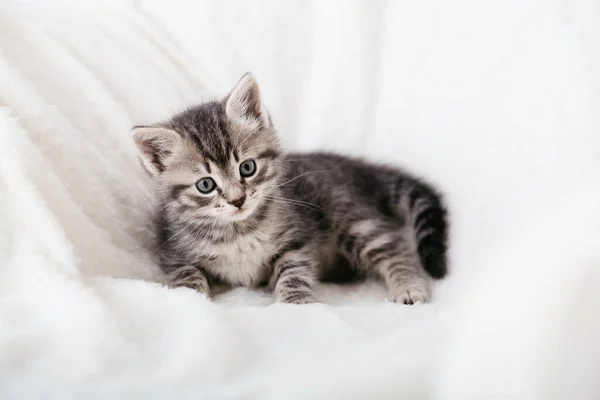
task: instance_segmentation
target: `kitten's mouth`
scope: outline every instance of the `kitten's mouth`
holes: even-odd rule
[[[227,218],[231,221],[235,222],[239,222],[245,220],[251,216],[257,209],[259,204],[260,204],[257,200],[256,196],[252,197],[251,195],[251,201],[245,203],[241,208],[237,209],[233,209],[227,214]]]
[[[241,208],[236,210],[232,212],[229,216],[230,220],[235,221],[241,221],[247,219],[250,215],[252,210],[248,207],[243,207]]]

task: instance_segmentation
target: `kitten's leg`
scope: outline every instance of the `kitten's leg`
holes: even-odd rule
[[[210,292],[210,288],[207,277],[205,275],[200,269],[192,265],[182,265],[177,267],[170,266],[168,269],[164,268],[169,280],[169,286],[173,288],[186,287],[196,290],[198,292],[209,296]]]
[[[421,264],[417,253],[412,242],[403,237],[404,233],[401,227],[391,225],[387,223],[375,220],[362,220],[351,224],[345,233],[340,236],[340,250],[360,268],[367,273],[381,277],[387,286],[390,300],[396,302],[407,304],[421,303],[428,302],[430,297],[430,282]]]
[[[273,274],[270,281],[270,285],[273,289],[277,300],[284,303],[303,304],[318,302],[313,290],[315,279],[315,263],[307,249],[301,249],[285,252],[277,256],[273,264]]]
[[[429,301],[430,295],[429,279],[412,265],[410,261],[405,261],[402,256],[391,259],[381,263],[376,269],[385,282],[389,292],[389,300],[400,303],[406,304],[425,303]]]

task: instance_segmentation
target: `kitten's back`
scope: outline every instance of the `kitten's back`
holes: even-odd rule
[[[447,239],[447,214],[440,194],[429,184],[398,168],[368,162],[361,159],[324,152],[313,153],[291,153],[285,156],[285,173],[281,181],[281,189],[284,197],[305,203],[296,205],[296,209],[303,219],[320,231],[333,230],[341,226],[340,219],[349,218],[379,218],[383,215],[403,226],[411,227],[416,247],[425,270],[434,278],[443,278],[447,271],[446,261]]]

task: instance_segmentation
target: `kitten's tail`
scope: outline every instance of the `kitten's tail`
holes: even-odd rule
[[[446,258],[447,246],[447,236],[448,232],[447,213],[442,203],[440,195],[426,184],[422,182],[415,182],[408,194],[408,209],[409,221],[412,221],[419,257],[424,268],[430,276],[436,279],[441,279],[447,274],[447,262]]]

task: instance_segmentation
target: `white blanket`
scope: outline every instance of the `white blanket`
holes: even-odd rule
[[[252,2],[182,1],[3,1],[0,7],[0,398],[294,398],[569,399],[600,398],[600,149],[600,7],[597,1],[541,0],[474,1],[256,1]],[[333,149],[405,166],[437,184],[446,193],[452,216],[451,276],[436,287],[433,304],[409,307],[386,302],[384,290],[376,282],[350,287],[319,286],[320,304],[301,307],[278,304],[265,292],[236,288],[209,301],[187,289],[166,290],[149,250],[152,199],[150,183],[137,162],[128,132],[133,124],[154,122],[192,103],[224,95],[248,69],[255,74],[286,146],[291,149]]]

